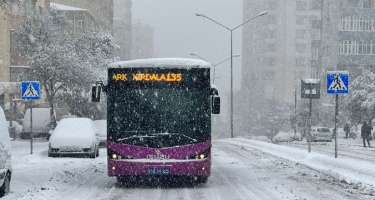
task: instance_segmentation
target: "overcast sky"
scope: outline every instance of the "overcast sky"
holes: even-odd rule
[[[216,63],[230,56],[230,34],[222,28],[202,18],[195,16],[195,13],[203,13],[217,20],[230,27],[236,26],[242,22],[242,0],[133,0],[133,21],[145,23],[150,25],[154,28],[155,34],[155,57],[190,57],[189,53],[194,52],[204,57],[212,63]],[[218,67],[218,72],[217,76],[224,82],[229,81],[229,62]],[[241,54],[241,36],[242,30],[240,29],[234,35],[235,40],[234,47],[234,54]],[[235,68],[239,69],[240,65],[240,59],[237,59]],[[217,84],[223,88],[224,85]],[[240,71],[236,70],[236,75]]]

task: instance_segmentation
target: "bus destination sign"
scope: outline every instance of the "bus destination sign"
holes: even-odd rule
[[[180,73],[114,73],[112,76],[112,80],[115,81],[134,81],[136,82],[141,81],[148,82],[146,81],[155,82],[181,82],[183,79],[183,75]]]

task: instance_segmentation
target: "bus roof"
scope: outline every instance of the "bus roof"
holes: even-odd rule
[[[210,68],[211,64],[205,61],[197,59],[177,58],[151,58],[149,59],[141,59],[115,62],[109,65],[112,68],[181,68],[185,69],[194,68]]]

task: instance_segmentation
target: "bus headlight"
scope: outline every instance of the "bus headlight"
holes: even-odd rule
[[[204,159],[208,158],[210,153],[210,149],[208,149],[200,153],[190,156],[189,159],[203,160]]]
[[[118,158],[116,154],[112,154],[112,159],[117,160],[117,158]]]

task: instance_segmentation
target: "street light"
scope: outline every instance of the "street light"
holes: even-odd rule
[[[216,67],[226,62],[231,59],[231,57],[227,57],[229,58],[224,59],[219,62],[215,64],[212,64],[213,68],[213,83],[215,83],[216,73]],[[205,58],[196,53],[191,53],[188,55],[196,57],[202,60],[210,62],[208,60],[208,59]],[[233,55],[233,59],[234,58],[240,57],[240,55]]]
[[[264,12],[261,12],[255,16],[232,28],[229,27],[212,18],[200,13],[198,13],[194,14],[198,17],[202,17],[220,26],[226,30],[230,32],[230,47],[231,73],[231,114],[230,118],[231,124],[231,138],[235,137],[234,136],[233,131],[233,109],[234,105],[233,98],[233,32],[239,28],[245,25],[258,17],[266,15],[269,12],[265,11],[262,11]]]

